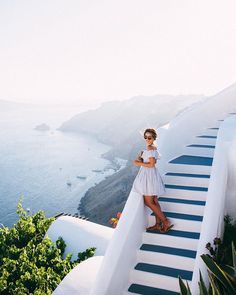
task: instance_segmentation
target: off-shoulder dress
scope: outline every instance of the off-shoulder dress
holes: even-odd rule
[[[142,166],[140,166],[138,173],[135,178],[133,183],[132,190],[143,195],[154,195],[158,196],[162,195],[166,192],[164,183],[162,178],[156,166],[150,168]],[[150,162],[149,157],[154,157],[158,160],[161,156],[159,152],[156,150],[144,150],[142,156],[144,164],[145,163]]]

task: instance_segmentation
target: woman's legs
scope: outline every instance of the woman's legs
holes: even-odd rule
[[[161,230],[162,226],[161,228],[162,225],[160,220],[156,214],[153,215],[155,215],[156,223],[154,225],[147,228],[149,230],[157,229]],[[149,198],[152,198],[154,203],[155,204],[156,204],[157,198],[154,198],[157,196],[149,196]],[[144,202],[147,206],[145,199],[144,197]]]
[[[153,200],[154,204],[158,205],[156,204],[158,204],[157,197],[156,195],[151,196],[153,197]],[[156,225],[161,223],[161,221],[155,213]]]
[[[162,211],[156,196],[145,196],[144,194],[144,201],[145,205],[146,205],[154,212],[156,219],[156,224],[153,226],[148,228],[148,229],[155,228],[159,229],[160,222],[162,222],[163,226],[163,232],[165,232],[171,224],[170,220],[166,218],[166,217]]]

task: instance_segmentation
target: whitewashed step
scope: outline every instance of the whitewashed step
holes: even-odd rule
[[[201,147],[189,146],[184,147],[183,152],[186,155],[209,157],[213,157],[215,149],[209,145],[208,144],[209,148],[205,147]]]
[[[202,222],[200,221],[188,220],[184,219],[180,219],[176,218],[168,217],[170,220],[174,225],[173,229],[192,232],[200,232],[201,230],[201,226]],[[148,218],[148,225],[147,227],[154,225],[156,220],[154,215],[149,215]]]
[[[135,294],[140,295],[140,293],[130,292],[128,290],[130,286],[133,282],[132,283],[129,279],[128,282],[125,286],[124,289],[124,293],[123,291],[122,295],[137,295]]]
[[[193,239],[182,237],[171,236],[166,234],[158,234],[147,232],[143,232],[142,239],[142,243],[171,247],[174,245],[175,248],[186,249],[192,250],[196,251],[198,244],[199,239]]]
[[[201,144],[205,145],[203,144],[208,145],[206,144],[211,145],[215,145],[216,141],[216,138],[211,138],[197,137],[197,136],[193,138],[191,142],[191,144]]]
[[[159,203],[161,207],[162,211],[173,212],[188,214],[199,215],[203,216],[205,206],[201,205],[186,204],[184,203],[169,202],[166,200],[165,200],[163,196],[163,199],[159,200]]]
[[[136,295],[140,295],[140,293],[129,292],[127,288],[122,294],[123,295],[131,295],[135,294]],[[130,284],[132,284],[131,281]]]
[[[208,135],[217,136],[218,135],[218,131],[220,130],[217,129],[207,128],[203,130],[202,133],[203,134],[204,132],[204,135]]]
[[[138,250],[137,253],[137,263],[140,262],[154,264],[161,265],[174,268],[178,267],[180,269],[186,270],[193,271],[195,260],[194,258],[187,257],[169,254],[157,252],[150,251]]]
[[[164,182],[165,183],[177,185],[195,186],[200,187],[208,187],[209,183],[209,178],[193,177],[188,176],[188,177],[183,176],[167,175],[163,175],[162,178]]]
[[[171,172],[185,173],[194,174],[206,174],[210,175],[211,170],[211,166],[200,165],[196,165],[180,164],[167,163],[166,166],[166,171]]]
[[[129,286],[127,288],[126,286],[124,293],[123,291],[122,295],[140,295],[140,293],[129,292],[128,289],[129,287],[132,283],[133,282],[129,282]]]
[[[180,291],[178,278],[167,276],[139,270],[133,269],[130,273],[129,280],[133,283],[150,286],[152,287],[173,291],[178,292]]]
[[[180,199],[184,199],[199,200],[206,200],[207,192],[208,191],[192,190],[183,189],[167,188],[167,187],[165,188],[166,192],[164,195],[161,196],[167,196]]]

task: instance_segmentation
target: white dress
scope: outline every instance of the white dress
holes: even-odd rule
[[[140,168],[133,183],[132,190],[142,195],[148,195],[146,196],[154,195],[159,196],[165,193],[166,192],[164,183],[160,174],[156,166],[150,168],[142,166],[140,166]],[[155,157],[156,159],[160,159],[161,155],[160,154],[157,150],[144,150],[142,156],[144,164],[145,163],[150,162],[149,157]]]

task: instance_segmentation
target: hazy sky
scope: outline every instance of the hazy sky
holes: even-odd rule
[[[172,94],[202,94],[211,95],[236,82],[236,0],[230,0],[116,0],[60,0],[16,1],[0,0],[0,99],[39,103],[81,103],[86,99],[90,101],[121,100],[137,95]]]

